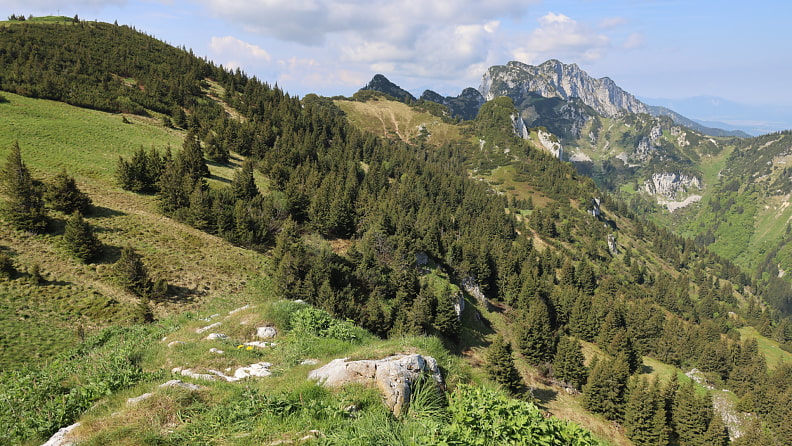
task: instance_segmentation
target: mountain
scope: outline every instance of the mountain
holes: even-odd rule
[[[68,425],[67,440],[93,444],[351,444],[628,444],[659,434],[690,444],[724,444],[729,433],[748,442],[790,443],[790,322],[760,299],[769,289],[726,258],[643,217],[643,207],[620,199],[547,150],[563,142],[580,154],[579,135],[596,140],[599,155],[630,148],[625,161],[596,160],[603,181],[614,172],[647,174],[654,160],[679,170],[654,172],[654,190],[686,178],[694,188],[690,165],[708,140],[663,118],[631,113],[605,118],[579,98],[531,97],[533,111],[568,118],[568,137],[524,125],[529,113],[505,95],[483,103],[474,119],[460,122],[433,114],[439,107],[370,94],[348,100],[308,95],[301,99],[237,70],[232,72],[124,26],[73,19],[51,23],[0,23],[0,58],[13,72],[0,71],[0,120],[14,129],[0,133],[0,192],[0,339],[4,365],[0,378],[0,443],[38,444]],[[72,255],[74,221],[102,244],[94,264]],[[95,205],[85,217],[61,210],[65,192],[86,192]],[[57,351],[39,349],[43,335],[59,340]],[[48,225],[20,226],[29,215],[46,218]],[[767,154],[783,158],[783,140]],[[737,214],[737,204],[721,203]]]
[[[741,130],[734,129],[729,131],[723,128],[708,127],[703,123],[692,120],[670,109],[664,107],[647,105],[648,112],[654,116],[668,116],[676,123],[692,129],[707,135],[722,137],[730,137],[749,138],[752,136]],[[724,125],[724,123],[717,122],[713,122],[712,125]]]
[[[641,99],[646,103],[666,107],[689,117],[693,117],[696,121],[708,126],[718,127],[733,130],[742,130],[754,136],[792,129],[792,107],[780,105],[758,105],[741,103],[714,96],[699,96],[687,98],[676,99],[646,98]]]
[[[557,60],[548,60],[540,65],[534,66],[514,61],[505,65],[490,67],[483,76],[479,91],[488,101],[499,96],[510,96],[518,107],[528,98],[537,95],[547,98],[559,98],[565,100],[578,98],[584,103],[605,117],[614,117],[624,112],[637,113],[647,113],[646,106],[632,95],[622,90],[609,78],[594,79],[575,64],[564,64]]]
[[[421,100],[434,102],[447,106],[453,117],[454,116],[464,120],[471,120],[475,118],[480,108],[485,102],[484,97],[475,89],[470,87],[465,89],[457,97],[444,97],[434,91],[428,90],[424,91],[420,97]]]
[[[417,100],[413,95],[390,81],[382,74],[376,74],[368,84],[360,90],[372,90],[381,92],[393,97],[403,102],[413,102]]]

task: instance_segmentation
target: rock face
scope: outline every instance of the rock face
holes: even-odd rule
[[[438,384],[442,384],[442,376],[435,358],[416,354],[392,356],[377,360],[370,360],[348,361],[347,358],[336,359],[321,367],[310,372],[308,377],[326,386],[337,387],[350,383],[357,383],[367,385],[376,385],[383,395],[388,408],[396,415],[402,414],[408,407],[411,394],[410,385],[423,373],[429,373]]]
[[[562,144],[558,140],[555,136],[549,133],[539,129],[538,134],[539,140],[542,146],[557,158],[563,161],[564,156]]]
[[[703,188],[701,182],[697,177],[679,173],[656,173],[644,183],[644,188],[646,192],[652,195],[659,195],[672,200],[676,200],[680,194],[692,192],[694,188],[699,191]]]
[[[460,284],[465,291],[476,299],[479,303],[481,305],[488,310],[491,309],[491,305],[488,299],[484,294],[474,277],[470,276],[466,278],[461,280]]]
[[[479,92],[488,101],[500,96],[510,96],[517,103],[522,102],[522,98],[532,95],[536,95],[547,98],[559,98],[565,100],[578,97],[585,104],[604,116],[615,117],[626,111],[632,113],[648,113],[647,108],[642,102],[616,85],[611,79],[606,77],[598,79],[593,78],[575,64],[564,64],[556,60],[549,60],[538,66],[535,66],[513,61],[504,66],[492,66],[483,76]]]

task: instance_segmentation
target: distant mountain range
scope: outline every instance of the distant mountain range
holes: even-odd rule
[[[698,96],[689,98],[677,99],[649,98],[640,98],[644,103],[664,107],[693,118],[698,123],[708,127],[715,127],[727,130],[740,130],[755,136],[768,133],[792,129],[792,106],[766,105],[752,105],[740,103],[717,97],[709,96]]]

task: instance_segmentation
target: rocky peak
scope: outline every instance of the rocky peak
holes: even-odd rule
[[[610,78],[605,77],[598,79],[593,78],[575,64],[565,64],[552,58],[538,66],[529,65],[521,62],[512,61],[504,65],[490,67],[483,76],[479,91],[487,101],[499,96],[509,96],[518,104],[531,95],[567,100],[578,98],[585,104],[604,116],[613,117],[625,112],[636,113],[647,113],[647,107],[632,95],[619,88]]]
[[[412,94],[390,81],[383,74],[376,74],[369,83],[360,90],[372,90],[384,93],[404,102],[413,102],[417,100]]]
[[[445,105],[453,116],[466,120],[470,120],[475,118],[481,106],[484,104],[485,100],[478,90],[468,87],[461,92],[457,97],[444,97],[437,93],[431,90],[427,90],[421,95],[420,99],[438,103]]]

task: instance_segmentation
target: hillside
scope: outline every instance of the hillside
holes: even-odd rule
[[[62,41],[82,41],[83,47],[65,67],[83,66],[109,44],[138,61],[130,66],[111,59],[78,76],[62,76],[63,88],[85,92],[87,111],[44,99],[50,68],[44,63],[28,83],[4,79],[0,112],[14,121],[13,141],[4,150],[2,247],[13,270],[1,280],[15,317],[40,325],[57,314],[61,322],[50,331],[53,338],[83,322],[89,328],[59,343],[67,349],[40,348],[41,361],[24,356],[20,347],[0,380],[0,432],[7,443],[34,443],[79,420],[71,435],[85,444],[195,443],[262,444],[501,444],[545,441],[551,444],[726,444],[730,433],[738,444],[789,440],[790,356],[777,352],[791,337],[761,300],[763,285],[742,283],[739,266],[643,218],[543,147],[556,141],[543,129],[520,127],[515,103],[505,96],[483,104],[475,120],[456,124],[435,107],[386,100],[335,101],[313,95],[297,98],[239,72],[231,73],[169,46],[149,60],[142,49],[165,45],[126,27],[104,24],[12,24],[0,38],[0,49],[19,45],[18,32],[37,36],[41,54],[58,53]],[[396,354],[421,354],[411,375],[399,375],[400,395],[414,395],[396,404],[374,384],[328,388],[307,378],[340,359],[378,361]],[[92,199],[95,211],[84,216],[104,248],[86,264],[76,257],[65,233],[80,218],[56,211],[52,193],[63,168]],[[29,325],[9,324],[6,344],[33,337]],[[37,66],[24,52],[2,52],[23,72]],[[65,310],[29,299],[52,287]],[[72,303],[88,292],[104,311],[96,313]],[[724,396],[704,390],[707,383],[730,390],[727,399],[733,410],[714,403]],[[126,101],[105,101],[134,81],[138,91]],[[43,124],[58,121],[63,133],[40,133]],[[96,81],[124,69],[121,81]],[[635,120],[630,128],[652,124]]]

